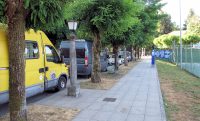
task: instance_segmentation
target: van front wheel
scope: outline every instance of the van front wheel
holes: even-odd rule
[[[57,90],[64,90],[62,89],[66,88],[67,81],[65,77],[61,76],[58,81]]]

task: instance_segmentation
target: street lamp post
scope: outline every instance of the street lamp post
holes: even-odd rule
[[[180,14],[180,64],[182,70],[182,28],[181,15],[182,14],[181,11],[181,0],[179,0],[179,4]]]
[[[73,96],[78,97],[80,93],[80,83],[77,79],[77,67],[76,52],[75,44],[76,36],[75,32],[77,28],[78,23],[75,21],[70,21],[69,20],[68,25],[70,32],[70,46],[71,44],[70,49],[70,86],[68,88],[68,96]]]

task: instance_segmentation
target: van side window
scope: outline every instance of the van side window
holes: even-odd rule
[[[70,56],[69,52],[69,48],[62,48],[61,51],[61,56],[64,56],[64,58],[69,58],[69,54]]]
[[[85,58],[85,49],[76,49],[76,54],[77,58]]]
[[[48,62],[55,62],[56,63],[60,61],[58,60],[60,60],[58,55],[54,48],[50,46],[45,46],[46,58]]]
[[[61,56],[64,56],[64,58],[70,58],[70,49],[68,48],[62,48],[61,51]],[[84,48],[82,49],[76,49],[76,54],[77,58],[85,58],[85,49]]]
[[[25,51],[25,58],[28,59],[35,59],[39,58],[39,51],[37,42],[28,41],[26,42]]]

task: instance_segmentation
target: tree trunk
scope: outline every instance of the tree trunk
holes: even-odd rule
[[[137,58],[137,47],[135,46],[134,48],[135,60],[136,62]]]
[[[134,60],[133,56],[134,58],[133,53],[134,55],[133,51],[133,47],[132,46],[130,47],[131,49],[130,53],[131,51],[131,61],[133,61]]]
[[[127,51],[131,52],[130,53],[131,59],[130,61],[133,61],[133,47],[132,46],[128,46]]]
[[[115,56],[115,60],[114,67],[115,65],[115,70],[118,70],[119,66],[118,61],[118,46],[117,45],[113,45],[113,52]]]
[[[140,48],[138,46],[137,51],[138,54],[136,55],[138,55],[138,59],[140,59]]]
[[[97,83],[101,82],[100,73],[101,69],[100,71],[100,36],[98,32],[96,33],[92,33],[94,34],[93,49],[93,54],[94,52],[93,57],[93,67],[92,71],[91,80],[93,83]]]
[[[24,57],[25,43],[25,33],[24,35],[25,29],[25,21],[24,14],[25,10],[23,6],[23,0],[7,0],[7,9],[6,14],[8,26],[9,54],[9,99],[10,117],[10,121],[27,121],[27,110],[26,106],[25,87],[25,61]]]
[[[128,62],[127,57],[126,47],[124,45],[124,65],[127,66],[128,66]]]

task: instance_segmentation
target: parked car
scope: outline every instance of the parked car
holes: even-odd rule
[[[90,76],[92,71],[92,41],[81,39],[75,41],[77,61],[77,74],[79,75]],[[60,45],[60,50],[61,56],[65,57],[64,58],[64,62],[69,65],[70,63],[70,41],[62,41]]]
[[[111,55],[109,55],[109,57],[108,61],[109,65],[113,65],[115,62],[115,55],[113,54]],[[118,64],[121,65],[123,64],[124,60],[120,54],[118,57]]]
[[[131,52],[127,51],[127,59],[129,63],[131,60]]]
[[[126,50],[126,55],[128,62],[131,61],[131,52],[127,51]],[[124,51],[119,51],[118,54],[122,59],[123,57],[122,61],[123,59],[123,64],[124,62]]]
[[[108,56],[106,52],[104,51],[103,50],[100,54],[100,58],[101,70],[103,72],[107,71],[108,63]]]
[[[118,55],[118,61],[119,65],[122,65],[124,62],[124,55]]]
[[[64,89],[66,86],[68,78],[68,69],[60,57],[59,57],[57,52],[55,48],[44,32],[40,31],[35,32],[35,31],[31,29],[30,31],[25,32],[25,50],[24,54],[26,66],[25,64],[25,85],[26,97],[30,97],[43,92],[50,89],[55,88],[59,90]],[[8,102],[9,98],[9,61],[8,57],[11,56],[8,52],[8,45],[7,32],[0,31],[0,46],[1,44],[0,51],[0,104],[2,104]]]

